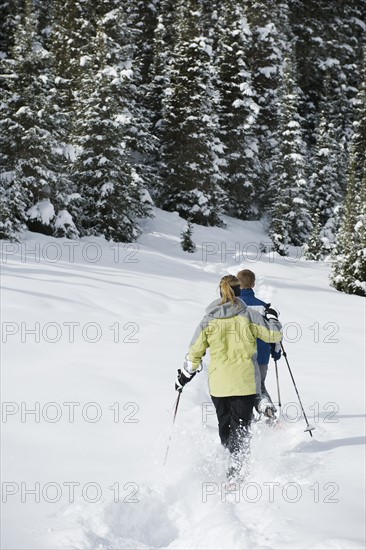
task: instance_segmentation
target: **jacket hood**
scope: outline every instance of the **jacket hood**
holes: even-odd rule
[[[243,301],[239,298],[236,298],[235,303],[229,302],[222,304],[220,299],[213,301],[206,309],[206,314],[214,318],[228,318],[233,317],[244,311],[247,307]]]

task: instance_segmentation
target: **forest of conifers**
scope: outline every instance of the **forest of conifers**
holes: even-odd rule
[[[6,0],[0,6],[0,125],[1,204],[0,237],[15,240],[23,229],[71,239],[94,234],[123,243],[136,239],[140,233],[139,220],[151,214],[151,205],[177,212],[190,222],[206,225],[223,225],[223,214],[246,220],[264,221],[276,251],[285,256],[289,245],[304,246],[308,259],[334,258],[333,284],[337,289],[364,295],[362,283],[366,278],[366,181],[365,177],[366,111],[365,56],[366,0]]]

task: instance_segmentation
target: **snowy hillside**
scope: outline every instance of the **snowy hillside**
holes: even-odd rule
[[[156,218],[144,222],[144,234],[135,245],[110,245],[102,239],[86,238],[76,242],[27,232],[21,244],[3,242],[2,287],[2,508],[1,547],[8,549],[135,549],[139,548],[250,549],[364,549],[365,396],[364,391],[365,346],[365,299],[329,288],[329,265],[302,260],[300,250],[292,249],[289,259],[264,250],[270,241],[259,222],[242,222],[226,217],[226,229],[195,226],[193,237],[198,249],[193,255],[183,252],[178,241],[186,223],[176,215],[155,209]],[[278,362],[284,417],[276,429],[259,422],[253,426],[251,474],[238,493],[226,494],[224,488],[225,458],[219,442],[215,417],[209,397],[205,369],[184,389],[171,441],[167,464],[163,466],[176,396],[174,385],[176,371],[182,364],[190,339],[208,304],[218,296],[217,285],[223,274],[234,273],[246,267],[257,273],[256,295],[278,307],[284,328],[284,344],[309,421],[316,427],[313,440],[304,431],[305,425],[284,358]],[[277,396],[274,365],[270,365],[267,386],[274,400]]]

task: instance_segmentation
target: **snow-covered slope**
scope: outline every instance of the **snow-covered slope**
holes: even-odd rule
[[[302,260],[300,250],[293,249],[287,259],[262,251],[270,242],[259,222],[242,222],[228,218],[226,229],[195,227],[193,236],[198,248],[194,254],[183,253],[178,241],[185,224],[177,215],[155,210],[156,218],[145,222],[145,232],[136,245],[111,245],[100,239],[82,239],[79,243],[27,233],[20,244],[3,243],[2,284],[2,547],[7,549],[56,548],[113,549],[136,548],[282,548],[341,549],[364,548],[364,435],[365,299],[336,292],[328,284],[329,266]],[[278,306],[285,329],[284,345],[310,422],[316,427],[313,440],[308,436],[285,361],[278,362],[284,417],[276,429],[260,423],[253,426],[251,475],[239,492],[226,494],[224,488],[225,457],[219,444],[216,421],[207,389],[205,370],[183,391],[165,468],[163,462],[172,424],[175,373],[181,365],[191,337],[206,305],[218,296],[217,288],[221,275],[251,268],[257,275],[256,295]],[[271,364],[267,384],[274,400],[277,396],[274,368]]]

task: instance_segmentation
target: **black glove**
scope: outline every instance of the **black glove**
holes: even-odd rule
[[[281,349],[277,350],[276,349],[276,344],[272,343],[270,344],[271,352],[271,357],[275,360],[273,361],[278,361],[281,357]]]
[[[279,314],[279,312],[275,309],[272,307],[268,307],[265,311],[265,316],[267,320],[274,319],[274,320],[278,320]]]
[[[190,373],[183,367],[182,369],[178,369],[178,373],[175,384],[175,390],[181,392],[186,384],[191,381],[194,376],[195,376],[197,371]]]

